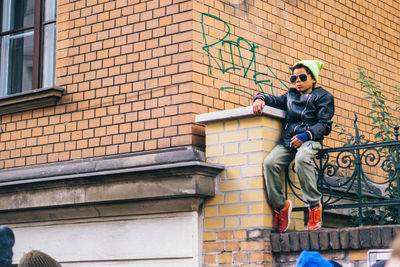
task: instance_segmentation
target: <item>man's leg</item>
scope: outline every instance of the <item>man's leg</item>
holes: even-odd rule
[[[284,207],[285,203],[282,186],[281,175],[282,171],[293,159],[296,152],[281,145],[277,145],[264,160],[264,177],[266,185],[267,196],[268,202],[273,209],[278,210]]]
[[[317,205],[319,202],[322,196],[317,187],[317,179],[315,173],[315,167],[313,161],[313,159],[321,148],[320,142],[310,141],[305,142],[299,147],[295,157],[295,171],[299,179],[304,199],[312,206]]]
[[[317,179],[315,173],[315,169],[313,159],[318,152],[321,148],[321,143],[312,141],[307,141],[300,146],[296,155],[295,160],[295,170],[299,179],[304,199],[310,204],[309,213],[308,230],[313,231],[321,228],[322,224],[322,207],[320,201],[322,195],[319,191],[317,187]]]
[[[285,200],[283,195],[282,184],[281,180],[280,175],[284,167],[288,165],[292,161],[294,157],[294,151],[286,148],[278,144],[271,152],[264,161],[264,177],[266,182],[267,196],[268,201],[271,206],[274,210],[274,227],[278,229],[281,233],[286,231],[289,227],[290,223],[290,219],[292,207],[292,204],[290,200]]]

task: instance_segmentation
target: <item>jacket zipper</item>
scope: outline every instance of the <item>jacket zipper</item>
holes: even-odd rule
[[[303,122],[303,120],[304,114],[307,108],[309,102],[311,98],[311,94],[309,94],[307,98],[306,104],[304,109],[303,110],[301,114],[302,124]]]
[[[307,108],[309,102],[311,98],[311,94],[310,93],[307,97],[307,101],[306,102],[305,107],[301,113],[301,124],[296,126],[293,131],[293,133],[294,135],[298,127],[302,126],[304,122],[303,121],[304,114]]]

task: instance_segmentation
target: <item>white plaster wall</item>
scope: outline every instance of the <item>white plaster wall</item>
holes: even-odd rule
[[[196,265],[193,259],[178,259],[174,260],[161,259],[157,260],[143,261],[126,261],[120,262],[122,261],[102,262],[90,262],[82,263],[84,262],[72,263],[62,263],[62,267],[106,267],[110,266],[117,267],[128,267],[132,266],[137,267],[182,267],[195,266],[199,266],[198,264]]]
[[[100,221],[96,220],[71,222],[67,221],[43,224],[17,225],[10,225],[16,235],[16,243],[13,249],[14,253],[13,262],[17,263],[23,255],[33,249],[40,250],[50,255],[66,267],[79,266],[101,267],[106,266],[141,266],[145,267],[154,266],[199,266],[199,242],[198,215],[194,212],[165,215],[115,218]]]

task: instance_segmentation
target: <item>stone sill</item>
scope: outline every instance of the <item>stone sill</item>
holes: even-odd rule
[[[195,123],[203,123],[205,124],[213,122],[229,120],[230,119],[236,119],[246,117],[254,116],[252,106],[247,106],[249,107],[244,107],[235,109],[219,111],[215,112],[208,113],[196,115]],[[263,110],[262,114],[267,116],[276,118],[281,119],[285,118],[285,111],[268,106],[265,106]]]
[[[64,92],[63,88],[55,86],[55,87],[36,89],[7,96],[0,97],[0,115],[4,115],[7,114],[35,109],[55,105],[59,100]]]
[[[272,252],[275,253],[299,252],[305,250],[327,251],[336,250],[346,250],[375,249],[388,248],[394,238],[400,231],[400,225],[389,225],[387,226],[379,226],[363,227],[319,230],[313,232],[305,231],[281,233],[272,233],[270,237],[271,241]]]

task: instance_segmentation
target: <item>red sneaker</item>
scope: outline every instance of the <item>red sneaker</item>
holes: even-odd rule
[[[312,209],[308,208],[309,212],[308,229],[309,231],[313,231],[318,229],[322,227],[322,206],[320,202],[318,206]]]
[[[290,224],[290,219],[292,208],[292,202],[289,200],[287,200],[286,199],[284,208],[281,209],[279,213],[275,209],[274,211],[275,215],[274,220],[274,226],[276,229],[277,227],[280,233],[281,233],[285,232],[288,228]]]

